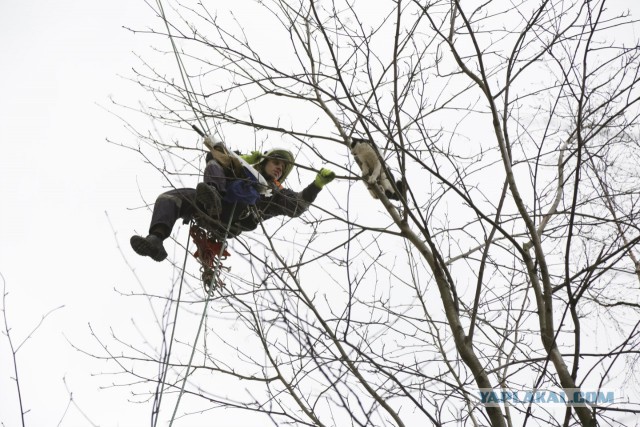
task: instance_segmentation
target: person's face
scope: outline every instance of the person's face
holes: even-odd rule
[[[284,172],[286,164],[283,160],[279,159],[268,159],[264,167],[264,173],[271,178],[275,180],[279,180]]]

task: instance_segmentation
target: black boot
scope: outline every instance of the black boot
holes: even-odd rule
[[[196,201],[203,210],[206,215],[212,218],[217,219],[219,216],[222,208],[222,204],[220,196],[217,190],[214,186],[202,182],[197,185],[196,190]]]
[[[131,237],[130,242],[131,246],[136,253],[142,256],[149,256],[154,260],[160,262],[167,258],[167,253],[163,246],[162,240],[157,235],[150,234],[145,238],[141,236],[135,235]]]

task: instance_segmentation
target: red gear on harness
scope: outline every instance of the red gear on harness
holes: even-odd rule
[[[225,285],[220,280],[220,271],[223,267],[222,263],[230,254],[226,249],[226,244],[209,237],[207,231],[197,225],[193,224],[190,228],[190,234],[197,248],[193,256],[200,261],[203,267],[203,279],[205,286],[208,290],[214,271],[217,271],[216,284]]]

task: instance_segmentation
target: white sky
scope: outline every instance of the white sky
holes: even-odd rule
[[[53,2],[2,0],[0,4],[0,207],[0,271],[7,286],[7,312],[14,344],[18,344],[49,310],[65,305],[50,316],[18,353],[18,365],[24,405],[30,410],[25,420],[30,426],[58,425],[69,400],[63,381],[65,376],[75,401],[94,423],[104,426],[148,425],[150,405],[128,404],[125,390],[98,391],[98,386],[108,384],[109,378],[92,376],[110,368],[73,350],[66,339],[80,345],[91,343],[88,324],[105,334],[109,325],[127,324],[142,301],[118,296],[114,288],[130,288],[133,276],[118,252],[116,241],[132,259],[128,239],[133,229],[146,227],[147,213],[134,214],[126,209],[141,205],[136,181],[158,188],[158,181],[153,171],[130,152],[106,143],[105,139],[126,137],[122,124],[99,105],[109,107],[109,96],[125,97],[133,87],[117,75],[127,75],[136,61],[132,51],[140,51],[150,42],[121,28],[148,22],[153,16],[143,1],[123,0],[102,1],[62,0]],[[4,333],[0,338],[0,422],[5,426],[21,425],[8,343]],[[73,406],[64,419],[63,426],[90,425]],[[140,270],[151,270],[154,265],[141,262]],[[106,212],[118,233],[114,238]],[[156,196],[149,190],[147,197]]]
[[[150,212],[130,209],[141,205],[141,195],[152,200],[164,184],[156,171],[131,152],[107,143],[105,139],[131,140],[120,121],[107,112],[110,95],[124,101],[135,101],[135,86],[117,75],[128,75],[137,62],[133,52],[142,53],[152,41],[146,36],[135,36],[122,26],[140,27],[156,18],[141,0],[86,1],[82,0],[35,1],[31,0],[0,0],[0,213],[0,268],[7,290],[7,313],[14,345],[20,343],[48,311],[57,308],[18,353],[18,366],[28,426],[57,425],[70,399],[63,381],[65,377],[76,403],[94,423],[104,426],[136,426],[149,424],[151,404],[130,403],[127,389],[98,389],[109,384],[109,377],[97,374],[114,371],[112,366],[77,352],[70,344],[94,346],[88,324],[105,337],[110,329],[131,329],[131,318],[148,307],[141,298],[126,298],[115,290],[135,290],[133,274],[120,253],[118,244],[146,286],[153,286],[157,278],[170,273],[170,266],[134,257],[127,241],[134,229],[145,233]],[[0,335],[0,425],[15,426],[20,424],[18,404],[7,338]],[[62,426],[90,425],[74,406],[65,417]],[[166,279],[157,286],[170,286]]]

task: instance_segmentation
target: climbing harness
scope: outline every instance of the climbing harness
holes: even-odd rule
[[[226,241],[219,241],[214,234],[208,227],[204,227],[198,220],[193,220],[190,225],[190,235],[196,245],[196,249],[192,256],[199,260],[201,265],[200,269],[202,282],[206,293],[210,292],[216,288],[224,287],[225,285],[221,278],[221,270],[230,271],[230,267],[223,266],[222,263],[231,254],[226,250],[227,246]]]

